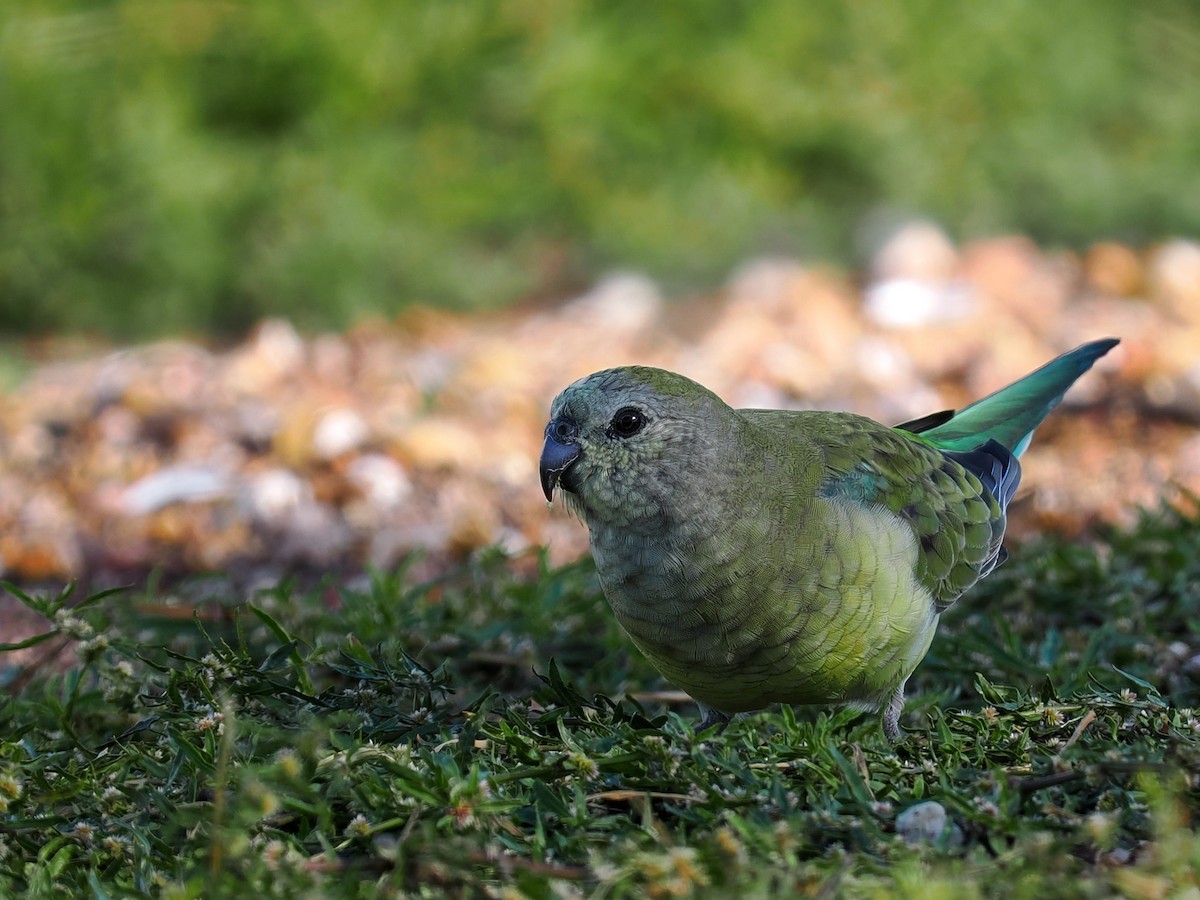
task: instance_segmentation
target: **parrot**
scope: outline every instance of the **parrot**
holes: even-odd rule
[[[541,487],[550,505],[556,495],[585,523],[601,589],[624,632],[662,675],[697,701],[704,714],[700,729],[727,724],[733,715],[776,704],[841,705],[879,712],[886,740],[899,744],[906,683],[931,646],[940,617],[963,594],[1005,560],[1006,512],[1021,479],[1020,459],[1037,427],[1074,382],[1120,341],[1112,338],[1085,343],[976,403],[891,426],[848,412],[733,408],[696,381],[663,369],[635,365],[605,369],[571,383],[553,400],[539,462]]]

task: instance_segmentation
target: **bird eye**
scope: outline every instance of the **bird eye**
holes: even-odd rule
[[[574,440],[576,429],[574,423],[568,420],[560,418],[552,422],[547,430],[548,434],[552,436],[560,443],[570,443]]]
[[[612,420],[609,427],[610,434],[624,438],[630,437],[641,431],[647,423],[647,418],[643,412],[633,407],[626,407],[617,411]]]

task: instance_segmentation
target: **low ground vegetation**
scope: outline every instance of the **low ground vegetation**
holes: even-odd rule
[[[402,571],[304,591],[286,583],[243,602],[212,581],[89,596],[21,595],[47,619],[46,631],[18,644],[74,648],[70,666],[9,668],[0,719],[0,890],[8,896],[347,896],[452,895],[605,896],[754,895],[795,891],[824,896],[1170,896],[1200,883],[1200,856],[1191,821],[1200,809],[1200,680],[1196,626],[1200,604],[1200,518],[1165,509],[1085,546],[1051,538],[1018,546],[1011,561],[949,614],[912,688],[905,745],[889,747],[874,717],[848,711],[776,709],[738,719],[726,731],[697,734],[695,709],[670,693],[614,626],[587,561],[534,573],[493,551],[433,583],[415,583]],[[921,822],[906,811],[933,800]]]

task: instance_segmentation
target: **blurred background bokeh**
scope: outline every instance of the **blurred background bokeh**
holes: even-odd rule
[[[718,285],[742,259],[764,254],[859,265],[894,222],[915,215],[934,219],[958,241],[1001,233],[1025,233],[1044,245],[1081,247],[1099,238],[1145,243],[1200,228],[1200,5],[1183,0],[1138,4],[1120,0],[994,0],[987,2],[857,0],[833,4],[704,0],[667,6],[611,0],[473,2],[276,0],[6,0],[0,17],[0,330],[22,332],[70,329],[131,338],[180,332],[239,334],[263,317],[284,315],[304,328],[335,328],[414,304],[476,310],[568,295],[612,267],[644,270],[673,296]]]
[[[542,500],[535,466],[549,400],[570,381],[601,367],[637,362],[681,370],[740,406],[849,409],[894,422],[972,401],[1089,338],[1124,339],[1038,433],[1011,521],[1016,535],[1132,522],[1139,506],[1186,499],[1200,480],[1200,5],[1182,0],[849,1],[836,4],[711,0],[666,5],[594,0],[479,2],[272,0],[5,0],[0,15],[0,575],[26,584],[89,578],[106,584],[216,570],[253,585],[290,575],[390,569],[419,552],[424,572],[439,571],[495,544],[514,554],[549,543],[555,561],[585,552],[585,530]]]

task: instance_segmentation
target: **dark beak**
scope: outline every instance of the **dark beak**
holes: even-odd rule
[[[556,422],[551,422],[547,429],[546,437],[539,463],[541,485],[548,501],[552,501],[554,488],[558,485],[561,477],[582,455],[582,447],[572,439],[560,440],[556,435],[560,434],[566,437],[565,430],[560,426],[556,429]]]

